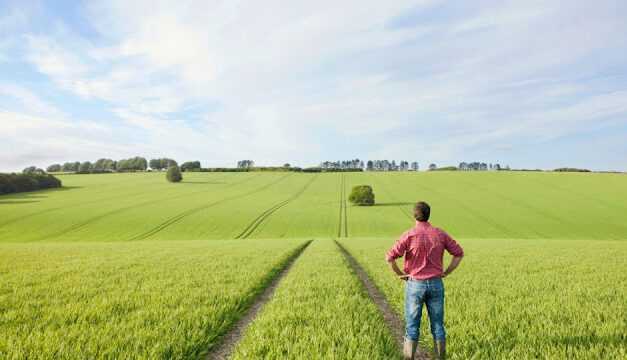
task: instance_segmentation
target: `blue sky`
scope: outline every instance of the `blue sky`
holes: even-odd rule
[[[418,161],[424,169],[427,164],[451,165],[464,161],[499,162],[517,168],[583,167],[600,170],[627,170],[627,1],[369,1],[142,1],[0,1],[0,171],[21,170],[24,166],[135,156],[175,158],[179,161],[200,160],[204,166],[233,166],[238,159],[254,159],[258,164],[279,165],[287,162],[305,166],[328,160],[356,158]]]

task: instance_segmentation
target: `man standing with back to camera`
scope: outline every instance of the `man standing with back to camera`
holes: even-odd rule
[[[434,227],[428,222],[430,215],[430,207],[426,202],[417,202],[414,208],[415,226],[403,234],[386,254],[386,258],[392,269],[401,280],[406,281],[405,288],[405,315],[406,329],[403,350],[404,358],[409,359],[414,359],[419,335],[423,303],[427,308],[431,330],[434,340],[434,352],[439,359],[445,359],[445,345],[446,335],[443,322],[444,318],[444,285],[442,279],[451,274],[461,261],[464,254],[460,245],[441,229]],[[454,257],[445,272],[442,267],[444,249]],[[404,271],[400,270],[396,263],[396,259],[404,255]]]

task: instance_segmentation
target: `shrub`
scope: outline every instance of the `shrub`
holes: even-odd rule
[[[4,194],[22,192],[33,191],[41,189],[61,187],[61,181],[52,175],[46,174],[0,174],[0,194]]]
[[[166,179],[170,182],[180,182],[182,179],[182,175],[180,170],[178,166],[174,165],[173,165],[168,168],[166,175]]]
[[[353,187],[353,188],[349,197],[349,201],[355,205],[364,206],[370,206],[374,205],[375,201],[375,196],[372,187],[368,185],[361,185]]]

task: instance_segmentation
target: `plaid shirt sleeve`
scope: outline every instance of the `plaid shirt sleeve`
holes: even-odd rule
[[[464,254],[463,248],[452,238],[446,233],[447,232],[442,231],[442,235],[444,236],[444,245],[447,252],[453,256],[458,257],[462,257]]]
[[[409,240],[408,232],[406,232],[398,239],[394,245],[386,254],[386,261],[389,262],[394,260],[405,255],[407,248]]]

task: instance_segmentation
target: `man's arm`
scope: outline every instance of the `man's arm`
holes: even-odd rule
[[[386,256],[386,260],[389,264],[393,272],[402,280],[406,280],[409,276],[402,271],[401,271],[396,262],[396,259],[404,255],[407,247],[407,243],[408,239],[407,234],[403,234],[401,237],[387,253]]]
[[[394,259],[388,262],[392,271],[394,271],[397,276],[402,280],[407,280],[409,277],[409,275],[405,274],[398,266],[396,262],[396,259]]]
[[[463,255],[461,256],[454,256],[451,261],[449,265],[443,274],[443,277],[445,277],[449,275],[457,268],[461,261],[463,257]]]
[[[445,248],[453,257],[450,264],[444,272],[443,277],[450,275],[459,265],[464,255],[463,249],[455,240],[450,237],[447,233],[443,232],[443,234],[445,237]]]

